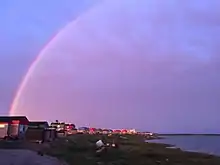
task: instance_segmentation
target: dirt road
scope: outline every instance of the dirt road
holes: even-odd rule
[[[58,160],[58,159],[48,156],[45,155],[43,156],[38,155],[36,152],[30,150],[20,149],[0,149],[0,165],[66,165]]]

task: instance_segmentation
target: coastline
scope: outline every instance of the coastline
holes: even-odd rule
[[[137,135],[102,135],[77,134],[57,139],[53,142],[42,144],[25,144],[19,145],[24,148],[38,152],[42,152],[43,154],[55,157],[62,161],[66,162],[70,165],[115,165],[113,164],[122,165],[142,165],[146,164],[151,165],[159,165],[157,164],[166,165],[220,165],[220,157],[208,154],[201,153],[195,152],[184,151],[178,148],[168,148],[174,146],[167,144],[161,144],[148,142],[148,143],[145,142],[146,138],[145,136]],[[106,143],[117,142],[119,148],[114,148],[108,147],[104,153],[98,154],[96,152],[96,142],[101,139]]]
[[[158,134],[158,136],[220,136],[220,134],[185,134],[187,133],[183,134],[185,133],[181,134],[182,133],[178,134]]]
[[[214,147],[212,151],[209,146],[208,149],[207,149],[203,147],[199,148],[201,147],[194,146],[193,143],[192,146],[190,144],[190,146],[181,142],[182,143],[178,144],[178,141],[175,140],[177,136],[178,137],[183,137],[187,141],[191,139],[192,136],[198,137],[200,140],[200,137],[219,137],[219,134],[171,134],[165,135],[164,133],[162,137],[161,134],[159,136],[161,137],[154,139],[149,139],[145,141],[149,143],[166,144],[171,146],[171,148],[178,148],[184,151],[192,152],[197,153],[210,154],[208,155],[220,156],[220,153],[216,151],[216,150]],[[203,143],[202,141],[200,145],[203,145]],[[173,138],[175,139],[172,140],[172,138]],[[192,143],[193,142],[190,142],[188,143]],[[186,139],[188,138],[190,138],[190,139]],[[171,136],[171,140],[170,139]]]
[[[202,151],[196,150],[184,149],[180,147],[179,147],[176,145],[165,143],[150,142],[152,141],[150,140],[148,140],[144,142],[149,143],[156,144],[166,146],[167,149],[178,149],[184,152],[196,153],[201,154],[205,154],[215,156],[220,157],[219,155],[215,154]]]
[[[65,138],[65,142],[61,140],[58,144],[53,145],[52,149],[47,150],[46,153],[64,160],[70,164],[70,165],[74,164],[75,165],[75,161],[79,162],[78,165],[88,165],[97,164],[101,165],[108,164],[141,165],[145,164],[152,165],[160,164],[179,165],[207,165],[220,165],[220,157],[213,155],[202,153],[196,152],[184,151],[179,148],[173,148],[172,149],[173,145],[166,144],[151,143],[145,143],[146,137],[137,135],[114,135],[110,136],[104,135],[83,135],[75,135]],[[120,148],[116,149],[108,148],[106,153],[102,155],[97,156],[95,153],[95,142],[100,139],[104,139],[104,141],[111,143],[113,139],[117,141]]]

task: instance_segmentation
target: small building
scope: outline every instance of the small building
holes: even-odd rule
[[[73,128],[71,132],[73,132],[70,134],[77,134],[77,129],[75,128],[74,129]]]
[[[127,131],[129,132],[127,133],[132,134],[137,134],[137,131],[135,129],[131,129]]]
[[[78,133],[89,133],[89,128],[87,127],[79,127],[77,130]]]
[[[70,123],[66,123],[65,126],[65,130],[71,130],[76,128],[75,124]]]
[[[97,133],[97,129],[95,128],[89,128],[89,134],[96,134]]]
[[[65,133],[65,125],[67,125],[63,122],[52,122],[50,126],[56,128],[56,131],[60,133]]]
[[[60,137],[65,137],[66,135],[66,129],[65,131],[66,127],[66,124],[64,122],[60,122],[56,121],[57,122],[52,122],[50,126],[51,128],[55,128],[57,133],[57,136]]]
[[[111,134],[113,131],[110,129],[103,129],[102,134]]]
[[[121,134],[121,130],[120,129],[116,129],[112,131],[114,132],[112,133],[117,134]]]
[[[104,131],[100,128],[97,128],[96,131],[97,134],[102,134],[103,132]]]
[[[25,134],[27,130],[29,121],[26,116],[0,116],[0,138],[4,138],[11,137],[9,138],[21,139],[25,137]]]
[[[47,121],[32,121],[28,123],[30,124],[29,125],[26,133],[26,139],[33,142],[42,142],[53,141],[56,137],[56,129],[54,128],[49,127],[49,125]]]
[[[57,133],[56,129],[52,127],[49,127],[47,128],[46,129],[47,141],[52,141],[56,139],[57,137]]]
[[[128,130],[126,129],[122,129],[121,132],[121,134],[128,134]]]
[[[76,130],[75,124],[70,123],[66,123],[65,126],[65,131],[67,135],[75,134],[76,133],[75,129]]]
[[[49,127],[49,125],[47,121],[30,121],[28,125],[29,128],[45,128],[45,129]]]

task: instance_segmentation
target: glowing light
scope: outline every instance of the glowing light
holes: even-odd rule
[[[5,128],[6,124],[0,124],[0,128]]]

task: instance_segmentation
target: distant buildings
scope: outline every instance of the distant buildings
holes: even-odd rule
[[[60,136],[64,136],[76,133],[76,131],[75,124],[69,123],[60,122],[56,121],[57,122],[52,122],[51,125],[51,127],[56,129],[56,130],[59,135]]]
[[[48,122],[46,121],[29,121],[26,116],[0,116],[0,138],[3,139],[21,139],[31,141],[36,141],[41,142],[54,140],[56,137],[56,130],[50,128]]]
[[[57,120],[49,125],[50,124],[46,121],[30,121],[24,116],[0,116],[0,138],[3,139],[8,139],[6,138],[15,139],[25,139],[29,141],[40,142],[51,141],[58,137],[62,136],[66,136],[78,133],[83,134],[139,134],[149,136],[153,136],[153,133],[147,132],[138,132],[134,129],[110,129],[87,127],[79,127],[77,130],[75,124],[70,123],[60,122]]]
[[[117,134],[137,134],[137,131],[134,129],[116,129],[112,131],[114,132],[112,133]]]

